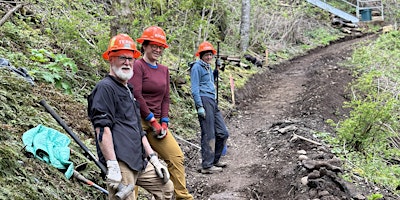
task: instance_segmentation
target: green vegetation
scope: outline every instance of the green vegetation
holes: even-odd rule
[[[400,31],[394,31],[389,33],[382,35],[374,42],[364,47],[359,47],[354,53],[351,60],[347,65],[353,69],[355,77],[357,77],[350,87],[352,96],[351,101],[344,105],[352,109],[347,119],[339,121],[336,125],[337,135],[336,139],[329,137],[329,141],[336,146],[335,151],[340,156],[348,161],[346,166],[350,173],[350,175],[361,176],[377,184],[394,191],[400,186],[400,168],[398,164],[400,156],[400,151],[398,142],[400,127],[399,119],[400,107],[399,95],[400,71]],[[372,199],[379,198],[376,194]]]
[[[0,199],[74,199],[78,196],[82,199],[104,199],[104,195],[78,182],[65,179],[62,173],[41,161],[27,157],[24,153],[21,137],[24,132],[40,124],[62,131],[60,127],[55,121],[38,103],[42,98],[46,100],[90,149],[95,152],[91,126],[86,115],[86,98],[94,84],[108,72],[108,67],[101,57],[101,53],[106,49],[110,35],[110,22],[116,17],[111,15],[111,5],[103,1],[78,0],[74,1],[58,0],[51,1],[43,0],[35,1],[27,0],[23,8],[15,12],[0,28],[0,57],[8,59],[13,66],[26,68],[35,81],[36,86],[32,87],[20,77],[5,68],[0,68],[0,188]],[[176,134],[189,138],[195,137],[199,128],[191,97],[187,62],[195,59],[193,55],[199,43],[206,39],[214,44],[221,40],[221,53],[227,55],[241,55],[237,48],[239,38],[240,1],[131,1],[130,8],[133,12],[135,19],[130,22],[130,34],[134,39],[140,36],[143,29],[151,25],[159,25],[165,30],[170,47],[165,51],[161,62],[169,67],[171,72],[171,128]],[[284,7],[280,1],[266,1],[254,0],[252,9],[251,38],[250,50],[263,56],[267,49],[269,53],[269,64],[274,64],[336,39],[342,35],[322,20],[330,19],[327,14],[320,15],[321,11],[304,2]],[[250,76],[256,73],[262,73],[264,69],[252,67],[248,70],[227,64],[225,71],[220,73],[220,105],[223,110],[235,109],[231,103],[230,76],[234,78],[236,89],[242,87]],[[71,146],[73,152],[71,159],[76,164],[88,162],[88,167],[82,174],[99,185],[103,185],[102,179],[98,175],[98,170],[94,163],[83,156],[79,147],[72,141]],[[396,102],[381,99],[380,103],[371,104],[370,109],[380,106],[387,112],[397,109]],[[13,6],[13,2],[1,1],[0,15],[4,16]],[[380,118],[390,125],[394,120],[384,112],[379,114]],[[363,142],[366,138],[353,141],[355,146],[365,148]],[[387,106],[380,104],[390,102]],[[393,152],[385,151],[392,156]]]

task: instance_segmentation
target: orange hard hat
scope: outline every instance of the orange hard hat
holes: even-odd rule
[[[162,44],[162,45],[164,48],[168,48],[169,47],[167,44],[166,39],[166,35],[165,33],[160,27],[156,26],[150,26],[144,30],[142,35],[140,38],[136,39],[137,42],[141,44],[146,40],[156,42]]]
[[[136,45],[132,38],[126,34],[119,34],[113,37],[112,37],[109,43],[108,48],[102,55],[105,60],[109,60],[109,54],[111,51],[124,50],[132,50],[133,52],[134,58],[136,58],[140,57],[141,53],[137,50]]]
[[[199,57],[197,56],[200,56],[200,53],[204,51],[212,51],[212,52],[215,56],[217,53],[217,52],[214,48],[212,44],[206,41],[205,41],[203,42],[202,42],[199,46],[198,50],[195,55],[195,56]]]

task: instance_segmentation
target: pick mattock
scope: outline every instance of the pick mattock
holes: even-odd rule
[[[51,107],[47,104],[45,100],[41,100],[40,103],[52,116],[64,129],[78,144],[85,152],[96,165],[100,168],[103,175],[107,175],[107,170],[105,166],[100,162],[98,160],[94,155],[80,140],[64,122]],[[124,199],[128,197],[133,191],[134,187],[135,186],[131,184],[127,185],[120,183],[118,186],[118,192],[116,193],[116,197],[120,199]],[[74,176],[76,175],[78,179],[85,182],[86,183],[90,183],[95,187],[98,189],[104,191],[103,190],[107,191],[106,190],[97,185],[95,186],[95,184],[82,176],[78,176],[79,174],[74,172]]]
[[[118,191],[115,195],[117,198],[118,199],[122,200],[127,198],[133,191],[134,187],[131,183],[127,186],[123,185],[125,184],[120,183],[118,186]],[[107,190],[103,188],[91,181],[86,178],[77,171],[75,169],[74,172],[73,176],[77,179],[99,190],[105,194],[109,194]]]

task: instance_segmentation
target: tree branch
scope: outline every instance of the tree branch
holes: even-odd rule
[[[13,9],[12,9],[5,15],[3,17],[0,21],[0,26],[2,26],[11,15],[18,10],[24,5],[21,4],[16,5]]]

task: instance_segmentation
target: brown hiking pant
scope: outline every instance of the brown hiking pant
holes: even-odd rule
[[[142,120],[143,131],[144,130],[146,131],[148,140],[153,150],[157,152],[160,158],[167,163],[168,170],[170,174],[170,178],[174,185],[174,188],[176,199],[181,200],[193,200],[192,196],[188,191],[186,187],[186,181],[184,163],[184,156],[182,151],[169,129],[168,130],[166,137],[162,139],[158,139],[154,137],[152,128],[148,122]]]
[[[158,200],[168,200],[172,198],[174,189],[172,181],[170,180],[165,184],[162,183],[162,179],[158,176],[152,164],[148,163],[144,171],[143,172],[139,172],[132,170],[123,162],[119,161],[119,164],[122,176],[122,181],[121,181],[124,185],[133,184],[140,186],[146,190],[154,196]],[[107,190],[109,191],[109,200],[115,200],[117,199],[115,195],[118,191],[111,188],[111,187],[107,186]],[[134,191],[126,200],[134,200],[137,195]]]

